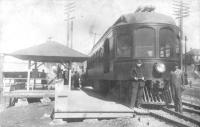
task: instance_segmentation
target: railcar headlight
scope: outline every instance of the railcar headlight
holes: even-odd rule
[[[160,73],[164,73],[166,70],[166,66],[162,63],[156,63],[155,67],[156,71],[158,71]]]

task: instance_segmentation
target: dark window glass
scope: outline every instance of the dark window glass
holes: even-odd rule
[[[180,45],[180,40],[178,35],[175,40],[175,47],[174,45],[175,51],[175,57],[179,57],[180,55],[180,47],[179,49]]]
[[[164,58],[169,57],[173,56],[172,55],[172,45],[175,41],[175,39],[174,32],[172,30],[165,28],[164,28],[160,30],[159,39],[159,45],[160,49],[159,47],[160,51],[159,49],[160,53],[160,57]],[[178,45],[176,45],[176,53],[178,49],[177,48]]]
[[[100,48],[100,57],[103,57],[104,51],[104,49],[102,48]]]
[[[155,30],[151,28],[139,28],[141,29],[137,29],[134,34],[135,51],[134,54],[135,52],[135,57],[154,57],[155,55]]]
[[[128,35],[123,34],[118,36],[117,47],[117,56],[120,57],[130,57],[131,55],[131,48],[132,46],[131,41],[131,37]]]
[[[110,48],[109,44],[110,46],[109,39],[106,39],[104,43],[104,73],[105,73],[109,72],[110,68],[110,58],[109,60],[110,54]]]

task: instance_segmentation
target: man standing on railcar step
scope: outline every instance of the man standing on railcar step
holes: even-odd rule
[[[175,111],[181,113],[182,113],[182,103],[181,94],[184,89],[184,80],[183,73],[178,67],[178,65],[175,65],[175,71],[173,72],[171,72],[171,80],[172,96],[174,101],[175,107]]]
[[[131,69],[132,87],[131,96],[131,105],[132,109],[134,107],[140,108],[141,103],[142,101],[143,93],[143,89],[145,85],[144,78],[144,69],[143,64],[141,60],[138,60],[136,64],[136,66]]]

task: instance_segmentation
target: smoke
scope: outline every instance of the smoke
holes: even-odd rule
[[[97,27],[98,27],[95,20],[93,21],[91,21],[91,25],[89,25],[89,31],[88,31],[90,36],[93,36],[97,31]]]
[[[79,27],[79,31],[80,30],[85,34],[87,34],[91,37],[93,37],[96,32],[98,34],[103,32],[102,28],[104,28],[104,23],[101,19],[100,20],[98,16],[92,15],[87,15],[85,16],[84,16],[82,20],[81,20],[79,25],[78,23]]]

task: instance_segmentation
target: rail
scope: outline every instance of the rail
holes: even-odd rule
[[[185,102],[183,102],[183,113],[178,113],[174,111],[174,106],[171,104],[166,107],[161,104],[156,103],[147,103],[142,105],[142,106],[147,108],[149,112],[144,114],[138,113],[136,111],[136,114],[141,115],[148,115],[156,118],[166,122],[173,125],[180,127],[189,127],[193,126],[195,127],[200,125],[200,106],[193,104]]]
[[[177,116],[179,118],[183,119],[187,121],[191,121],[190,122],[195,124],[200,125],[200,121],[198,121],[190,117],[188,117],[184,115],[177,112],[171,110],[167,108],[162,108],[162,110],[170,114]]]
[[[186,102],[182,102],[183,105],[191,107],[195,109],[200,110],[200,106],[195,104],[193,104]]]
[[[163,121],[167,121],[165,122],[170,123],[178,127],[191,127],[189,125],[185,125],[184,123],[178,121],[167,117],[162,115],[162,114],[157,113],[153,112],[150,112],[150,116],[157,118]]]

